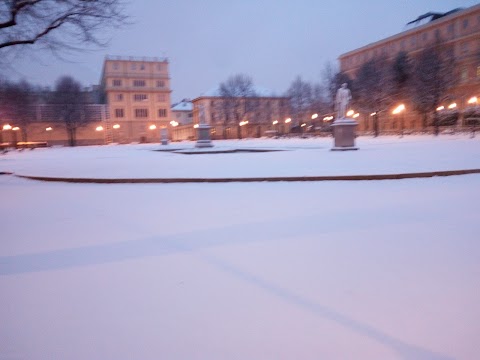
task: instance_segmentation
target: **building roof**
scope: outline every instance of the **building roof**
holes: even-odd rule
[[[191,101],[187,100],[182,100],[182,101],[178,103],[173,105],[171,109],[173,111],[192,111],[193,109],[193,105]]]

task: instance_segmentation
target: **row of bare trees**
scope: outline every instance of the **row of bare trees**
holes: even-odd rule
[[[334,112],[335,93],[342,83],[347,83],[352,92],[353,100],[352,106],[358,111],[367,114],[373,114],[373,127],[376,137],[379,132],[379,119],[384,117],[393,106],[400,103],[407,103],[422,117],[424,128],[432,124],[437,135],[441,123],[436,110],[439,104],[451,97],[450,89],[454,86],[457,78],[453,49],[439,39],[412,58],[405,52],[400,52],[394,57],[390,59],[382,55],[372,58],[363,64],[352,79],[329,64],[325,67],[321,85],[303,80],[300,76],[294,79],[284,95],[288,100],[288,108],[284,111],[294,119],[294,123],[298,125],[311,120],[312,114],[326,114]],[[220,85],[220,97],[225,100],[219,103],[220,107],[214,110],[223,120],[224,124],[239,124],[246,114],[256,112],[255,101],[256,94],[252,79],[245,75],[234,75]]]
[[[63,125],[68,135],[69,145],[73,147],[76,143],[76,133],[79,128],[86,125],[95,119],[94,115],[88,105],[90,102],[87,93],[82,89],[81,84],[70,76],[63,76],[57,80],[53,91],[37,87],[25,81],[15,82],[4,82],[0,83],[0,116],[3,121],[8,121],[19,127],[22,135],[22,141],[28,141],[28,130],[30,125],[38,121],[57,123]]]

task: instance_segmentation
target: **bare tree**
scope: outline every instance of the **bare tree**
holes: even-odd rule
[[[252,80],[249,76],[242,74],[237,74],[229,78],[224,82],[220,84],[219,93],[221,100],[218,110],[220,110],[224,120],[224,132],[226,127],[231,121],[235,122],[237,129],[237,137],[241,139],[241,130],[240,121],[244,120],[248,115],[256,110],[257,102],[255,98],[257,95]]]
[[[126,17],[123,13],[123,0],[1,0],[0,5],[0,53],[10,49],[17,48],[37,43],[54,51],[66,48],[73,49],[75,45],[91,45],[100,46],[105,44],[105,40],[101,35],[105,34],[104,29],[113,28],[125,23]]]
[[[302,80],[299,75],[291,84],[286,93],[286,95],[290,100],[290,111],[294,121],[298,127],[308,118],[311,111],[313,101],[312,86],[311,84]]]
[[[368,61],[361,66],[357,73],[353,84],[353,88],[355,105],[359,110],[369,114],[373,114],[373,120],[374,136],[378,136],[379,132],[378,119],[381,113],[385,111],[391,104],[393,100],[393,79],[390,65],[385,57],[376,57]]]
[[[53,91],[50,101],[52,114],[54,120],[64,123],[68,136],[70,146],[76,146],[76,133],[79,128],[85,126],[95,119],[87,106],[84,94],[82,93],[80,83],[69,76],[63,76],[56,81],[54,93]]]
[[[411,60],[406,52],[402,51],[396,54],[392,64],[393,87],[394,97],[402,101],[405,101],[411,98],[410,91],[413,73],[413,65]]]
[[[2,104],[3,114],[12,121],[13,121],[15,125],[19,126],[22,134],[22,141],[28,141],[28,127],[35,119],[35,106],[37,102],[37,96],[32,85],[25,81],[23,81],[16,83],[5,83],[0,90],[0,100]]]
[[[413,100],[417,111],[423,115],[425,128],[427,124],[427,119],[430,114],[433,119],[432,123],[435,130],[435,135],[438,135],[440,123],[436,109],[441,102],[447,99],[449,95],[448,91],[455,83],[455,62],[453,54],[453,49],[445,45],[441,40],[437,39],[432,45],[424,49],[415,60],[414,75],[412,84]]]

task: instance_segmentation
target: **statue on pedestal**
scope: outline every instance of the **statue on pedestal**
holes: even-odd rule
[[[343,83],[341,87],[337,90],[335,102],[335,106],[337,111],[337,119],[344,119],[348,110],[348,105],[352,97],[351,98],[351,93],[349,89],[347,88],[347,84]]]

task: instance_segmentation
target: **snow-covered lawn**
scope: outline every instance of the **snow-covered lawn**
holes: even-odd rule
[[[388,181],[273,183],[172,184],[83,184],[43,183],[0,174],[0,359],[9,359],[103,359],[127,360],[132,359],[399,359],[432,360],[480,358],[480,293],[478,283],[480,276],[480,175]],[[160,145],[43,149],[0,156],[0,170],[35,175],[166,177],[180,176],[273,175],[333,174],[407,171],[474,168],[479,166],[479,141],[473,138],[402,138],[359,139],[360,152],[329,153],[330,142],[322,140],[252,141],[233,142],[222,146],[280,147],[292,151],[217,155],[185,155],[145,151]]]
[[[117,145],[90,147],[37,149],[33,151],[12,152],[0,158],[0,171],[11,171],[23,175],[62,177],[137,178],[190,178],[305,176],[371,174],[418,172],[480,168],[480,136],[471,140],[468,136],[449,135],[436,138],[432,136],[383,137],[377,138],[359,137],[356,141],[361,150],[346,152],[331,152],[332,138],[292,139],[275,139],[215,141],[213,150],[245,149],[249,148],[283,150],[279,151],[256,153],[238,153],[199,155],[188,155],[162,151],[151,151],[158,149],[194,149],[194,142],[172,143],[166,146],[156,144],[134,145]]]

